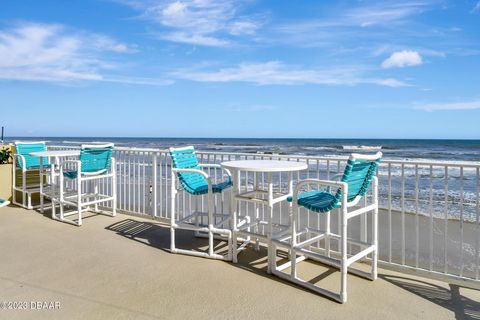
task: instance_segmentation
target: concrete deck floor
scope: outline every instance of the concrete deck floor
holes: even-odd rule
[[[380,269],[380,278],[373,282],[349,275],[349,300],[344,306],[265,273],[265,251],[248,250],[242,253],[238,266],[225,262],[168,253],[169,229],[157,222],[121,214],[114,218],[96,215],[85,219],[82,228],[54,221],[36,212],[12,207],[0,208],[0,302],[28,302],[27,310],[0,310],[0,319],[300,319],[480,319],[480,292],[444,283]],[[321,281],[327,287],[338,282],[338,273],[328,268],[310,263],[303,263],[302,272]],[[29,310],[31,302],[59,302],[60,310]],[[184,232],[179,237],[179,244],[202,246],[203,242]]]

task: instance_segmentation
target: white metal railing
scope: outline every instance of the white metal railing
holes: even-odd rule
[[[480,163],[470,162],[442,162],[434,161],[394,160],[384,159],[378,169],[380,210],[379,228],[379,259],[384,266],[396,269],[418,271],[441,279],[466,280],[469,284],[480,285],[479,265],[480,261]],[[115,148],[115,155],[117,162],[117,208],[121,211],[161,218],[169,218],[170,160],[167,150],[128,148]],[[324,157],[238,153],[206,152],[198,151],[201,163],[218,163],[229,160],[258,159],[275,159],[306,162],[309,169],[297,174],[296,180],[310,178],[330,179],[334,175],[342,172],[347,157]],[[193,210],[205,210],[206,200],[183,193],[177,198],[179,214],[187,213]],[[301,213],[305,223],[319,230],[323,224],[321,215],[304,212]],[[288,211],[287,204],[281,204],[275,210],[275,217],[281,225],[288,221]],[[216,201],[218,210],[224,211],[229,200],[228,196],[220,195]],[[358,221],[358,230],[348,231],[354,233],[367,234],[368,221]],[[285,188],[286,178],[280,174],[275,179],[275,188]],[[255,175],[242,173],[242,187],[247,185],[247,180],[257,179]],[[244,203],[241,211],[251,215],[257,209]],[[64,146],[53,146],[52,149],[75,148]],[[210,172],[217,179],[217,171]],[[104,183],[103,188],[111,187]],[[258,180],[264,181],[263,176]]]

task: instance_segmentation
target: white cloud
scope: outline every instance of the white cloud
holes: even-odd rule
[[[426,111],[449,110],[469,110],[480,109],[480,100],[473,100],[471,101],[454,102],[446,103],[438,103],[424,104],[416,106],[416,109],[424,110]]]
[[[142,17],[149,20],[154,21],[164,27],[163,31],[154,33],[160,38],[168,41],[207,46],[224,47],[232,44],[232,41],[226,36],[230,36],[254,35],[260,24],[250,17],[239,16],[238,11],[239,11],[240,1],[236,0],[193,0],[171,1],[154,0],[149,2],[141,1],[123,1],[123,3],[143,12]]]
[[[305,48],[320,47],[328,54],[337,56],[351,54],[355,54],[357,60],[361,55],[355,53],[367,54],[372,48],[386,42],[395,44],[409,41],[413,38],[424,38],[428,37],[439,38],[438,29],[414,19],[419,15],[433,8],[443,0],[413,0],[399,1],[389,0],[379,1],[372,1],[344,1],[315,12],[310,19],[285,20],[279,24],[268,26],[261,30],[270,30],[270,34],[264,35],[260,32],[255,38],[264,43],[285,45]],[[422,33],[418,32],[418,28],[422,28]]]
[[[247,20],[243,21],[237,21],[233,22],[228,26],[228,30],[230,34],[235,35],[243,35],[241,34],[251,35],[255,34],[258,28],[259,28],[259,24],[255,22],[251,21],[245,21]]]
[[[120,53],[134,53],[138,51],[135,45],[128,45],[124,43],[120,43],[104,35],[92,35],[88,36],[86,40],[90,43],[92,47],[98,50],[103,51],[110,51]]]
[[[100,80],[101,76],[95,71],[101,64],[101,62],[91,57],[87,58],[83,57],[79,54],[82,48],[82,42],[81,37],[62,35],[62,27],[55,25],[40,25],[28,24],[9,31],[0,33],[0,78],[6,79],[27,80],[44,80],[48,81],[63,80]]]
[[[344,14],[345,22],[358,25],[364,27],[382,24],[387,24],[389,25],[393,23],[402,21],[408,17],[421,13],[426,10],[431,3],[428,1],[413,1],[391,2],[381,2],[376,4],[363,6],[351,9]]]
[[[382,44],[372,50],[372,55],[375,57],[381,56],[393,52],[401,51],[406,46],[402,45]],[[426,47],[418,46],[410,49],[410,51],[414,51],[418,52],[421,57],[426,57],[424,56],[433,57],[437,57],[444,58],[448,55],[445,52],[432,49]]]
[[[112,76],[103,74],[103,70],[116,68],[116,63],[102,59],[102,53],[107,52],[123,53],[128,52],[134,52],[134,48],[125,44],[117,42],[106,36],[102,35],[68,31],[66,27],[59,25],[30,23],[18,26],[12,29],[0,31],[0,79],[10,80],[62,82],[83,81],[101,81],[146,84],[162,84],[162,80]]]
[[[392,53],[390,57],[383,61],[382,68],[390,68],[397,67],[401,68],[403,67],[419,65],[423,63],[421,55],[416,51],[406,50],[402,50],[404,51],[399,51]]]
[[[230,45],[229,41],[214,37],[204,35],[200,34],[195,34],[184,32],[170,32],[172,33],[163,34],[158,37],[162,38],[162,39],[174,42],[181,43],[196,45],[208,46],[217,47],[226,47]]]
[[[393,87],[407,86],[407,84],[395,79],[382,79],[365,77],[364,72],[361,68],[349,67],[338,67],[330,69],[308,69],[295,67],[286,65],[278,61],[269,61],[262,63],[243,63],[237,66],[224,68],[214,71],[206,71],[202,69],[184,69],[173,72],[172,76],[182,79],[201,82],[242,82],[253,83],[259,85],[288,85],[309,84],[332,85],[345,85],[372,84]]]
[[[480,1],[478,1],[475,6],[472,10],[472,12],[480,12]]]
[[[118,76],[104,76],[101,81],[107,82],[118,83],[129,84],[142,85],[159,86],[163,86],[170,85],[174,83],[174,81],[166,79],[151,78],[145,77]]]

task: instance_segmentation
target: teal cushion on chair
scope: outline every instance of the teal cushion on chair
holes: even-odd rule
[[[329,192],[319,191],[309,191],[311,192],[306,192],[298,194],[297,204],[310,210],[319,213],[325,213],[330,211],[335,208],[339,208],[340,206],[335,196]],[[293,198],[288,196],[287,201],[292,202]]]
[[[220,183],[214,184],[212,185],[212,189],[213,193],[220,193],[224,190],[232,186],[232,183],[230,179],[227,180]],[[209,193],[208,192],[208,184],[203,184],[205,185],[201,185],[190,191],[188,192],[196,195],[200,195]]]
[[[64,177],[71,179],[76,179],[78,175],[78,173],[75,169],[74,171],[67,171],[63,173]],[[108,171],[106,169],[98,172],[98,175],[104,174]],[[86,176],[83,171],[82,173],[82,177]]]

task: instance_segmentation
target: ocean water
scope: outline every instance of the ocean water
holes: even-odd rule
[[[342,155],[347,155],[353,152],[374,152],[378,150],[383,152],[385,158],[394,159],[424,159],[440,161],[444,160],[453,161],[480,161],[480,140],[408,140],[386,139],[271,139],[217,138],[97,138],[39,137],[34,139],[46,140],[48,144],[63,145],[78,145],[82,143],[101,142],[113,142],[118,146],[144,148],[167,148],[172,146],[193,145],[199,150],[208,151],[274,154],[283,154],[332,157]],[[12,141],[26,138],[10,138],[7,140]]]

